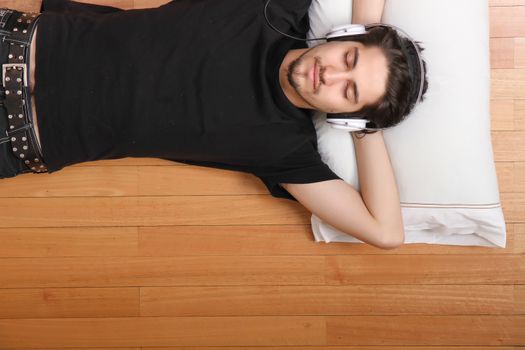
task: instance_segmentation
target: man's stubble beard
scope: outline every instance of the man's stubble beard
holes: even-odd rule
[[[295,81],[294,76],[298,74],[296,71],[298,66],[301,64],[304,59],[304,56],[312,49],[308,50],[301,55],[290,63],[289,68],[287,74],[287,79],[290,84],[295,90],[299,96],[305,100],[306,100],[301,91],[299,84]],[[316,110],[321,111],[323,110],[319,107],[315,105],[310,101],[308,103]],[[315,58],[319,63],[320,65],[320,57],[315,56]]]
[[[299,66],[303,59],[304,54],[299,57],[290,63],[288,72],[287,73],[287,77],[288,81],[293,88],[301,95],[298,83],[294,79],[293,75],[297,73],[296,71],[298,66]]]

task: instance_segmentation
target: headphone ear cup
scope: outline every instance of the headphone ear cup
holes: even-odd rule
[[[346,25],[342,25],[334,27],[326,34],[326,41],[336,40],[342,37],[348,37],[356,35],[362,35],[367,33],[367,30],[364,24],[347,24]]]
[[[356,131],[360,131],[366,129],[366,125],[369,121],[365,119],[358,115],[354,114],[345,113],[333,114],[327,113],[327,118],[326,122],[332,127],[337,129],[341,129],[352,132]]]

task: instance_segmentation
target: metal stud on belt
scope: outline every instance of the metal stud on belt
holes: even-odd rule
[[[16,21],[9,32],[5,27],[1,32],[3,42],[8,42],[8,62],[2,65],[2,83],[5,90],[5,98],[3,102],[7,111],[9,127],[7,133],[10,139],[14,154],[19,158],[35,173],[47,172],[47,167],[43,159],[41,150],[38,143],[32,121],[30,98],[30,92],[28,81],[29,72],[27,68],[26,59],[29,54],[29,50],[34,29],[39,17],[40,13],[24,13],[14,10],[5,9],[2,11],[11,11]]]

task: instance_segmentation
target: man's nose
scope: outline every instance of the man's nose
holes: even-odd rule
[[[342,81],[346,81],[350,79],[352,79],[352,72],[349,70],[345,68],[330,66],[325,66],[324,69],[323,80],[324,84],[329,85],[339,83]]]

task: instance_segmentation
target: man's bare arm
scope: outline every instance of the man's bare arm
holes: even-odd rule
[[[353,0],[352,9],[352,23],[364,24],[373,23],[380,23],[381,21],[385,3],[385,0]]]
[[[388,153],[385,145],[382,130],[373,134],[369,134],[358,140],[353,132],[352,135],[355,148],[361,195],[366,206],[375,219],[382,225],[386,232],[385,241],[396,242],[404,242],[404,225],[402,219],[402,213],[400,203],[400,198],[396,181]]]
[[[361,193],[357,192],[352,186],[342,180],[330,180],[304,184],[286,183],[280,184],[286,190],[311,212],[333,227],[362,241],[383,249],[393,249],[404,243],[404,228],[397,186],[390,160],[385,146],[382,131],[367,135],[358,140],[353,134],[358,170]]]

